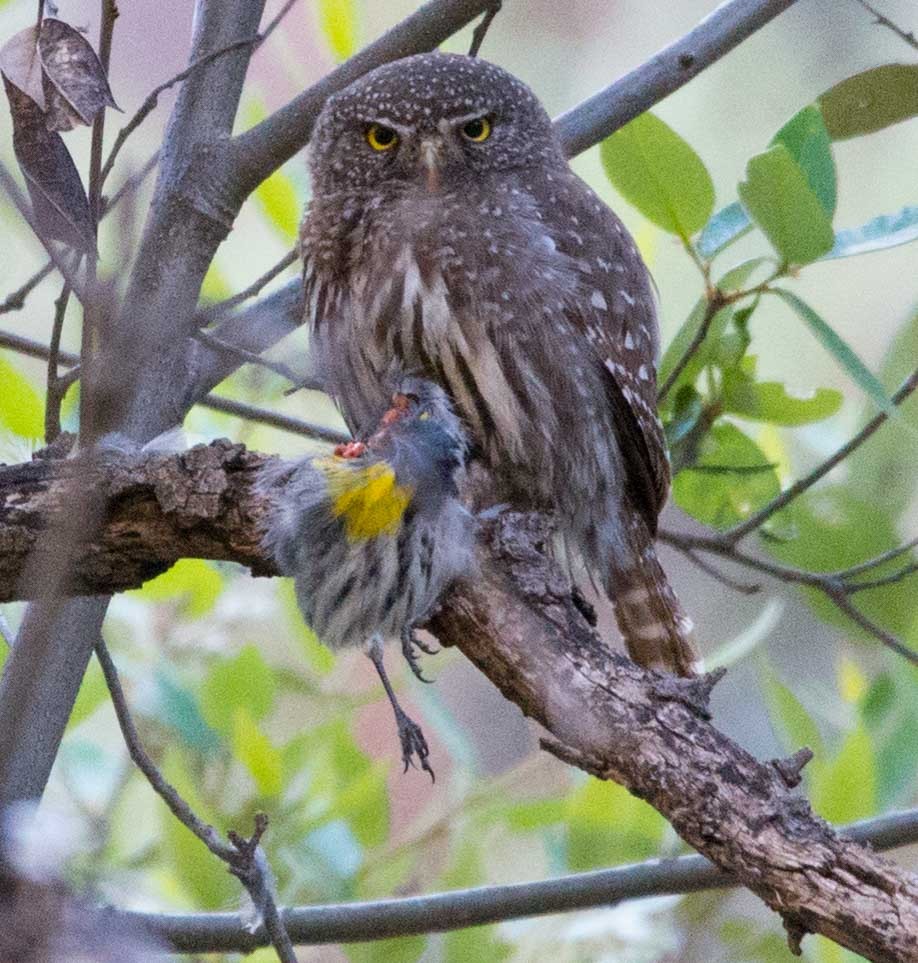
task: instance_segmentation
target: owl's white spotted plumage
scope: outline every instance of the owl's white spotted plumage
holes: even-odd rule
[[[476,450],[510,499],[557,509],[563,531],[611,597],[631,655],[644,664],[692,674],[697,659],[689,624],[658,563],[653,545],[657,519],[669,489],[669,470],[662,429],[656,414],[657,321],[648,273],[622,223],[569,168],[546,113],[529,88],[500,68],[477,59],[436,53],[419,55],[379,68],[329,100],[315,127],[310,160],[314,196],[301,230],[306,310],[318,364],[353,429],[370,423],[384,403],[385,375],[394,360],[444,385],[469,429]]]

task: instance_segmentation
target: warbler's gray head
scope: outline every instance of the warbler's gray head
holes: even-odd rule
[[[390,407],[381,418],[379,430],[368,441],[369,450],[393,463],[398,475],[407,480],[428,480],[435,475],[452,494],[455,490],[457,473],[464,466],[467,453],[466,435],[447,395],[437,384],[419,377],[403,375],[394,381]]]
[[[378,67],[329,99],[319,117],[312,137],[310,159],[315,193],[325,194],[350,188],[364,188],[387,184],[416,185],[432,191],[453,188],[484,173],[540,165],[545,159],[560,159],[561,152],[547,113],[529,87],[501,68],[478,58],[435,52],[410,57]]]

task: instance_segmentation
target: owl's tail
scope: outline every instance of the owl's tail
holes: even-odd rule
[[[614,607],[617,622],[631,658],[644,667],[664,670],[686,677],[697,676],[702,670],[702,659],[692,635],[693,624],[672,588],[658,559],[649,534],[645,528],[642,546],[629,557],[629,565],[614,564],[605,587]]]

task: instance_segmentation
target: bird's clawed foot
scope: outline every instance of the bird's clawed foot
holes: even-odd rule
[[[435,774],[428,761],[429,749],[421,728],[403,711],[397,702],[392,703],[402,749],[402,757],[405,773],[410,766],[415,764],[414,757],[416,756],[421,769],[429,773],[432,781],[435,782]]]
[[[435,781],[435,774],[428,761],[429,749],[421,728],[406,714],[399,704],[384,667],[382,642],[378,639],[373,639],[368,649],[368,655],[373,662],[393,710],[397,726],[405,772],[414,764],[415,756],[420,767],[431,776],[432,781]],[[425,652],[430,650],[412,637],[411,629],[403,633],[403,651],[406,634],[410,643],[415,644]],[[421,678],[419,671],[412,662],[414,651],[409,647],[411,654],[409,661],[416,675]]]
[[[425,683],[429,683],[433,681],[423,676],[418,660],[417,649],[429,655],[433,655],[439,652],[439,648],[431,646],[419,639],[413,627],[407,627],[402,630],[401,641],[403,654],[416,678]]]

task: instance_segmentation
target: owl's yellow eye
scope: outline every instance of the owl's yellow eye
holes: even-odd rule
[[[461,134],[467,140],[474,143],[481,143],[487,140],[491,133],[491,123],[486,117],[480,117],[467,122],[461,127]]]
[[[366,138],[369,145],[375,150],[380,152],[389,150],[395,147],[399,141],[398,134],[393,129],[379,124],[374,123],[368,127],[366,134]]]

